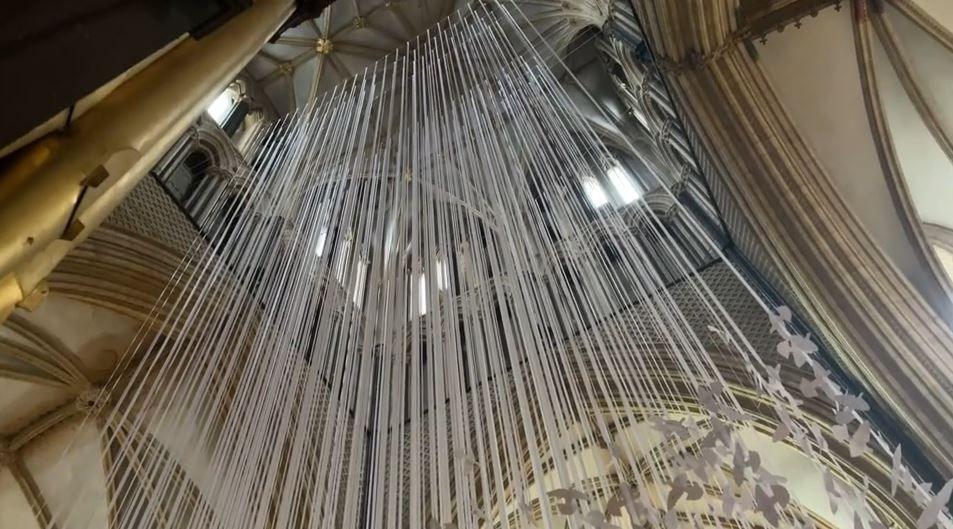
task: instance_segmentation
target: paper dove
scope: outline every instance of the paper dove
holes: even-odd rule
[[[746,454],[744,449],[740,444],[736,444],[732,462],[733,462],[732,474],[737,485],[741,485],[745,479],[745,470],[750,467],[753,472],[757,473],[760,467],[760,455],[753,451]]]
[[[475,470],[480,466],[476,459],[469,454],[464,452],[457,452],[455,455],[455,459],[463,463],[467,471],[471,472]]]
[[[688,417],[683,421],[690,437],[697,437],[701,435],[702,431],[700,427],[693,417]]]
[[[656,430],[666,436],[674,435],[680,438],[688,437],[689,433],[688,428],[680,421],[670,420],[655,416],[650,416],[649,421]]]
[[[937,524],[940,514],[949,501],[953,492],[953,480],[949,480],[944,486],[932,499],[928,505],[921,514],[917,521],[917,529],[928,529]]]
[[[869,529],[888,529],[885,525],[875,518],[868,521]],[[854,529],[865,529],[863,522],[859,515],[859,511],[855,511],[854,516]]]
[[[766,389],[773,394],[783,393],[785,389],[780,375],[781,365],[777,363],[775,366],[766,368],[768,382],[766,385]]]
[[[715,397],[724,392],[724,387],[722,383],[716,380],[710,383],[707,387],[703,386],[698,388],[697,392],[699,401],[714,401]]]
[[[702,453],[696,456],[690,458],[686,458],[684,468],[685,470],[689,470],[703,482],[708,481],[710,476],[709,467],[711,466],[708,462],[704,453],[706,451],[712,450],[703,448],[701,451]]]
[[[726,447],[731,446],[732,442],[731,428],[717,417],[711,417],[710,422],[711,429],[709,432],[701,442],[702,447],[716,448],[719,441]]]
[[[758,510],[772,526],[777,527],[780,519],[779,510],[784,508],[787,504],[789,500],[789,496],[785,487],[775,486],[771,490],[772,494],[767,494],[762,487],[757,487],[755,491],[755,504]]]
[[[588,501],[588,496],[581,492],[571,488],[561,488],[549,492],[548,495],[555,498],[564,500],[564,502],[556,505],[557,509],[561,514],[570,515],[574,514],[577,509],[577,502],[584,501]]]
[[[618,460],[622,461],[626,458],[626,454],[619,444],[615,442],[609,444],[607,448],[611,456]]]
[[[677,512],[673,510],[668,511],[663,519],[664,524],[667,529],[681,529],[678,519]]]
[[[834,418],[838,424],[847,424],[854,420],[854,412],[862,412],[869,411],[870,407],[860,396],[844,395],[839,395],[834,399],[838,406],[838,411]]]
[[[754,510],[755,506],[755,501],[750,489],[747,488],[742,490],[741,494],[738,500],[738,504],[741,512],[750,512]]]
[[[816,354],[818,348],[811,340],[809,336],[805,336],[798,334],[791,334],[789,338],[780,342],[777,347],[777,351],[779,355],[786,359],[790,358],[794,362],[797,367],[802,367],[803,365],[813,363],[812,355]]]
[[[813,457],[814,450],[810,437],[806,433],[798,431],[799,432],[795,432],[794,437],[796,442],[802,451],[809,457]]]
[[[818,394],[819,383],[818,383],[817,379],[810,379],[802,378],[800,383],[799,388],[802,394],[807,398],[816,398]]]
[[[795,431],[794,425],[791,417],[786,407],[780,404],[775,404],[774,409],[780,423],[772,436],[772,440],[775,442],[779,442],[785,439]]]
[[[830,373],[818,361],[811,364],[814,375],[814,380],[817,388],[824,392],[830,399],[834,399],[839,395],[829,377]]]
[[[816,398],[821,391],[830,398],[833,399],[837,397],[837,394],[832,383],[828,377],[829,373],[817,363],[812,364],[814,376],[812,379],[803,378],[800,383],[799,388],[806,398]]]
[[[591,510],[587,513],[580,517],[583,522],[598,529],[622,529],[618,526],[608,523],[602,513],[597,510]]]
[[[720,467],[722,462],[723,458],[715,449],[709,447],[705,447],[700,450],[701,455],[704,460],[706,464],[709,468],[714,469]]]
[[[778,425],[778,426],[772,435],[772,441],[777,442],[783,441],[785,439],[790,435],[791,431],[787,424],[783,422]]]
[[[727,405],[720,406],[720,410],[723,415],[730,420],[738,422],[743,422],[748,418],[745,413],[740,410],[731,407]]]
[[[561,488],[559,489],[555,489],[547,493],[549,496],[570,501],[568,500],[581,501],[588,501],[588,496],[584,493],[571,488]]]
[[[903,468],[902,465],[902,455],[901,446],[899,443],[893,453],[892,461],[891,480],[891,496],[896,495],[897,486],[901,478]]]
[[[605,512],[606,518],[616,517],[622,515],[622,509],[624,506],[627,510],[638,509],[638,505],[635,501],[637,494],[630,485],[622,483],[618,490],[609,500],[606,505]],[[630,516],[635,519],[637,513],[630,512]]]
[[[683,496],[688,500],[692,501],[700,499],[704,496],[704,489],[698,484],[693,482],[689,482],[684,474],[676,477],[671,484],[671,489],[667,498],[667,507],[670,511]]]
[[[822,432],[819,425],[812,423],[809,425],[809,429],[814,439],[815,444],[823,451],[828,449],[828,445],[827,441]]]
[[[835,439],[841,442],[848,442],[850,437],[848,429],[846,425],[836,425],[832,427],[832,434]]]
[[[525,500],[521,500],[518,505],[519,510],[523,512],[523,513],[531,518],[533,517],[534,512],[532,508]]]
[[[763,488],[766,493],[772,492],[775,487],[779,487],[786,483],[787,479],[781,476],[773,474],[763,467],[761,467],[757,473],[757,483],[758,487]]]
[[[851,457],[855,458],[860,456],[866,452],[868,447],[868,443],[871,435],[870,425],[863,421],[854,433],[850,440],[849,448]]]
[[[859,513],[859,510],[855,510],[854,513],[853,521],[853,525],[854,529],[865,529],[864,525]]]
[[[737,502],[734,492],[731,487],[725,487],[721,496],[722,506],[722,511],[725,517],[728,518],[732,517],[734,511],[736,506]]]
[[[836,514],[838,510],[839,502],[841,495],[834,477],[830,470],[826,469],[824,472],[824,478],[825,488],[828,494],[831,509],[832,513]]]
[[[776,313],[769,314],[769,318],[771,327],[774,332],[786,340],[790,335],[788,329],[788,325],[791,321],[792,317],[792,312],[787,306],[781,306],[777,308]]]
[[[626,506],[626,502],[621,494],[617,494],[610,498],[606,505],[604,514],[606,518],[610,518],[617,517],[622,515],[622,509]]]

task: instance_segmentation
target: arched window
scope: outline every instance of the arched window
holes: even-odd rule
[[[213,101],[207,109],[207,113],[225,132],[229,137],[233,137],[242,125],[246,116],[250,110],[250,105],[244,95],[243,86],[237,81],[231,84],[220,94]]]
[[[218,125],[222,126],[226,121],[240,99],[240,95],[236,87],[230,86],[216,97],[207,109],[208,114]]]
[[[171,193],[179,202],[184,204],[193,193],[204,178],[211,163],[209,156],[205,153],[201,151],[194,151],[189,153],[181,164],[177,166],[166,182],[167,187]]]

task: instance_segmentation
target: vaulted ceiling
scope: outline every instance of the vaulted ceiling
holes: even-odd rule
[[[953,3],[929,0],[877,1],[859,12],[847,5],[819,10],[813,17],[808,14],[782,32],[773,32],[753,42],[755,53],[795,124],[806,136],[821,164],[827,169],[837,190],[904,274],[939,311],[949,317],[950,277],[931,251],[940,244],[925,231],[925,224],[953,231],[953,102],[948,95],[953,76]]]
[[[462,0],[339,0],[326,8],[319,18],[310,20],[286,31],[273,42],[266,45],[247,67],[248,75],[264,90],[280,115],[301,107],[304,103],[371,66],[379,59],[411,42],[428,29],[469,2]],[[607,15],[606,3],[593,0],[566,2],[559,0],[516,1],[520,9],[557,49],[563,47],[581,30],[590,24],[601,25]]]

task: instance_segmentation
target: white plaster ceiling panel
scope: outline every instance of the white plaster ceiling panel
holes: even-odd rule
[[[50,336],[54,336],[87,367],[92,370],[112,367],[110,360],[115,361],[115,356],[123,354],[141,326],[140,322],[111,310],[60,295],[51,294],[33,313],[19,312],[29,321],[45,331]]]
[[[928,102],[949,135],[953,130],[953,100],[950,96],[950,88],[953,84],[953,52],[926,32],[915,22],[900,12],[889,3],[885,3],[884,16],[894,31],[900,48],[911,72]],[[944,2],[952,8],[953,2]]]
[[[182,432],[181,424],[205,424],[209,419],[208,410],[183,409],[180,405],[168,410],[168,419],[153,422],[148,425],[148,432],[177,463],[179,467],[198,489],[209,497],[214,495],[209,491],[215,487],[217,477],[209,465],[216,458],[205,449],[212,445],[207,437],[213,434],[199,430],[188,432]]]
[[[911,281],[921,288],[932,288],[934,283],[928,271],[921,268],[917,258],[918,252],[908,238],[897,215],[886,179],[881,169],[864,102],[853,37],[851,9],[825,9],[815,18],[806,19],[800,29],[771,34],[766,43],[758,45],[759,61],[767,74],[775,91],[798,130],[804,136],[850,210],[855,214],[880,246]]]
[[[70,512],[70,516],[63,520],[57,520],[57,526],[62,529],[85,528],[108,528],[107,499],[103,457],[99,432],[94,421],[83,418],[75,418],[60,425],[25,447],[20,452],[24,465],[32,475],[45,500],[53,513]]]
[[[0,435],[12,436],[41,416],[76,398],[83,388],[103,382],[132,341],[140,326],[133,320],[110,310],[52,293],[34,312],[18,310],[7,325],[0,327],[0,338],[9,343],[0,343],[0,369],[31,375],[29,379],[4,377],[0,386]]]
[[[824,475],[810,458],[791,444],[773,442],[770,437],[750,428],[738,431],[738,436],[746,448],[758,452],[761,456],[762,464],[773,474],[783,477],[793,499],[806,510],[812,512],[835,527],[846,529],[854,528],[854,509],[839,509],[837,513],[832,512],[824,481]],[[846,486],[839,478],[835,478],[840,486]],[[858,510],[864,513],[864,508]]]
[[[953,31],[953,3],[949,0],[906,0],[918,7],[944,27],[948,31]]]
[[[42,415],[75,398],[75,393],[67,389],[41,385],[34,383],[8,379],[0,379],[0,436],[10,436],[15,434]]]
[[[0,467],[0,528],[21,529],[41,529],[32,512],[31,507],[26,498],[22,493],[18,483],[7,468]]]
[[[0,337],[7,342],[0,345],[0,367],[5,366],[16,372],[36,375],[34,380],[9,378],[9,372],[0,382],[0,437],[12,437],[58,408],[68,405],[89,385],[103,382],[140,327],[135,321],[110,310],[53,293],[33,313],[19,309],[0,330]],[[76,518],[57,524],[62,529],[77,527],[107,527],[102,451],[95,422],[74,418],[34,438],[19,450],[24,470],[34,479],[44,501],[53,514],[77,501]],[[36,517],[15,480],[0,477],[0,528],[36,527]]]
[[[910,197],[921,220],[947,227],[953,227],[953,164],[937,142],[918,112],[892,67],[885,51],[879,41],[872,43],[877,82],[885,114]],[[947,82],[953,81],[953,70],[948,70]],[[920,51],[912,48],[911,55],[916,55]],[[949,66],[953,67],[953,56],[951,56]]]

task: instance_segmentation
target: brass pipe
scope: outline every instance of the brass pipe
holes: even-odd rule
[[[254,5],[202,40],[187,39],[125,82],[96,106],[72,124],[69,130],[48,135],[12,157],[0,173],[0,278],[4,295],[0,295],[0,322],[11,309],[10,299],[18,301],[29,295],[65,255],[99,225],[226,85],[232,80],[292,12],[292,0],[258,0]]]

